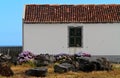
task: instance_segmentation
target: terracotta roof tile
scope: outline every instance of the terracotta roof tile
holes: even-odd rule
[[[109,23],[120,22],[120,5],[110,4],[112,5],[35,5],[29,4],[31,5],[26,5],[25,10],[24,24],[25,23]]]

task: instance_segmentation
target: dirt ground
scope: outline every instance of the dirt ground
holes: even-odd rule
[[[111,71],[93,71],[88,73],[80,71],[81,72],[72,72],[72,71],[62,74],[54,73],[54,70],[52,65],[50,66],[48,66],[48,70],[47,77],[44,78],[120,78],[120,65],[116,64],[118,65],[113,65],[114,67],[112,68],[115,68]],[[35,77],[26,76],[24,73],[25,71],[26,70],[30,68],[33,68],[28,65],[16,65],[18,66],[13,66],[11,67],[14,72],[14,76],[10,77],[4,77],[0,76],[0,78],[37,78]]]

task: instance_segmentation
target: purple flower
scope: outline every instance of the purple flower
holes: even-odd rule
[[[29,51],[25,51],[21,52],[18,56],[18,61],[20,64],[24,62],[26,62],[32,59],[34,59],[35,55]]]
[[[85,57],[91,57],[91,55],[87,53],[83,52],[78,52],[80,53],[76,53],[75,55]]]

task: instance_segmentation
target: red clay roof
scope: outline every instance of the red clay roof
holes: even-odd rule
[[[118,22],[116,23],[120,22],[120,5],[116,4],[106,5],[37,5],[29,4],[31,5],[26,5],[25,10],[24,24],[25,23],[113,23]]]

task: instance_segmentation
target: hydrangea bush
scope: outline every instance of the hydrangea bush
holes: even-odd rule
[[[18,63],[21,64],[29,61],[33,59],[34,59],[35,56],[32,52],[28,51],[25,51],[21,52],[18,56]]]

